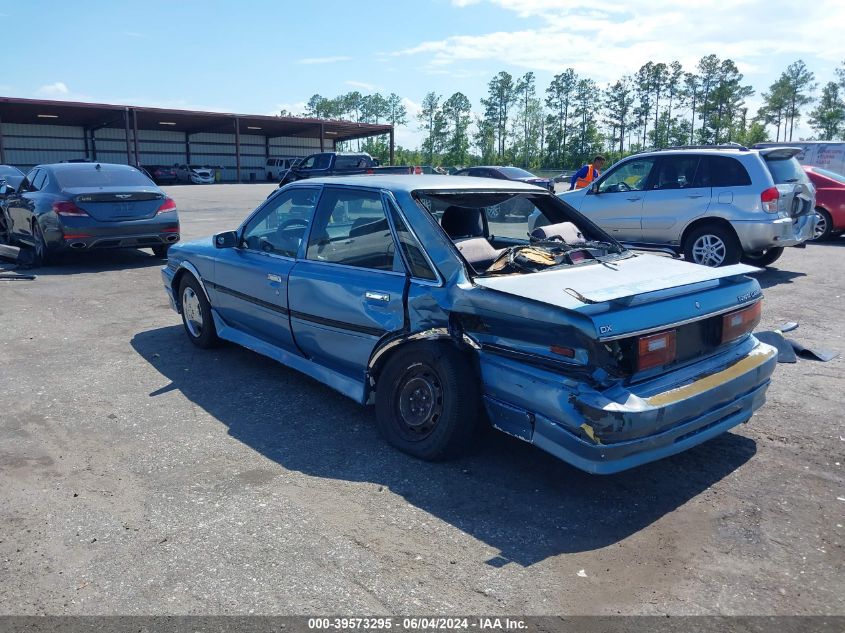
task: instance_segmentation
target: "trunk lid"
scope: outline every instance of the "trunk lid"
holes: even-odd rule
[[[479,286],[581,313],[593,320],[597,338],[615,338],[636,332],[656,329],[726,311],[760,297],[758,282],[743,276],[760,269],[741,264],[719,268],[711,268],[669,258],[650,255],[636,255],[619,261],[576,266],[528,274],[497,277],[478,277],[473,281]]]
[[[759,150],[761,155],[780,195],[779,204],[779,210],[787,213],[794,218],[812,213],[815,206],[815,189],[795,156],[801,152],[800,148],[778,147]]]
[[[115,186],[92,189],[88,188],[70,188],[65,190],[77,206],[84,210],[94,219],[100,221],[120,221],[145,219],[154,217],[165,198],[164,194],[149,187],[137,187]]]

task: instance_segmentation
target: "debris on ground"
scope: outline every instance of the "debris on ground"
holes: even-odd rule
[[[837,351],[824,348],[808,347],[792,339],[784,338],[783,333],[798,329],[798,322],[788,322],[777,329],[770,331],[755,332],[754,336],[759,340],[776,348],[778,352],[778,363],[796,363],[798,357],[825,362],[832,360],[841,354]]]

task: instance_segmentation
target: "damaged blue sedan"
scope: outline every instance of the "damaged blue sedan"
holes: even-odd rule
[[[777,354],[750,334],[760,320],[761,290],[745,265],[709,268],[665,257],[633,253],[550,192],[528,184],[467,177],[386,175],[306,180],[276,190],[236,230],[173,246],[161,275],[173,308],[180,313],[189,341],[204,349],[226,339],[274,359],[320,381],[362,404],[374,404],[377,427],[387,442],[407,453],[431,461],[456,456],[469,445],[483,423],[533,444],[588,473],[614,473],[683,451],[746,421],[763,404]],[[517,203],[545,216],[547,223],[529,236],[526,217],[498,213],[501,208]]]

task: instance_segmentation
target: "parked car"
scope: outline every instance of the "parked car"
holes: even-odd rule
[[[288,170],[301,162],[302,157],[278,157],[268,158],[266,162],[266,179],[269,181],[280,181],[285,175]]]
[[[25,176],[21,170],[13,166],[5,165],[0,165],[0,183],[4,182],[16,190]]]
[[[209,167],[204,167],[193,165],[187,165],[183,164],[178,166],[176,169],[177,180],[181,182],[189,182],[195,184],[213,184],[215,180],[214,175],[214,170]]]
[[[146,166],[146,170],[152,180],[158,184],[172,184],[178,182],[177,169],[175,166]]]
[[[737,146],[723,147],[703,146],[639,153],[616,163],[589,187],[560,194],[562,198],[621,241],[638,248],[670,249],[690,261],[708,266],[730,265],[741,261],[760,266],[768,266],[778,259],[787,246],[803,246],[812,237],[816,221],[814,188],[794,157],[799,150],[792,148],[772,148],[753,150]],[[532,221],[531,229],[540,225]]]
[[[164,194],[149,178],[133,167],[106,163],[62,163],[41,165],[32,169],[16,189],[10,191],[8,183],[0,186],[0,195],[6,194],[0,207],[0,227],[3,231],[0,240],[33,246],[36,265],[48,263],[55,253],[67,250],[88,250],[110,248],[151,248],[156,257],[164,257],[171,245],[179,240],[180,228],[175,201]]]
[[[538,187],[512,181],[447,176],[315,179],[294,183],[274,192],[235,230],[175,246],[162,273],[164,287],[192,345],[207,349],[222,339],[239,344],[309,375],[361,403],[374,403],[377,426],[388,443],[418,458],[437,460],[460,454],[483,422],[533,444],[588,472],[613,473],[688,449],[746,420],[763,404],[777,352],[750,334],[760,318],[761,292],[757,282],[743,274],[756,269],[743,265],[715,269],[628,250],[566,203]],[[488,209],[516,197],[528,201],[549,221],[529,241],[522,225],[490,221]]]
[[[845,175],[821,168],[810,166],[804,166],[805,172],[816,189],[816,212],[818,216],[814,237],[815,240],[824,240],[830,237],[839,235],[845,231]]]
[[[457,171],[452,175],[463,176],[469,176],[523,182],[542,187],[554,193],[554,183],[553,179],[539,177],[523,169],[515,167],[485,166],[465,168]],[[509,215],[520,215],[524,217],[530,214],[533,210],[533,206],[526,204],[518,198],[507,204],[498,206],[491,209],[490,214],[491,219],[503,218]]]
[[[406,166],[380,166],[378,160],[372,158],[369,154],[362,152],[353,153],[331,152],[322,152],[305,157],[297,164],[291,167],[280,180],[279,187],[303,179],[331,176],[341,176],[359,174],[404,174],[415,173],[415,168]]]

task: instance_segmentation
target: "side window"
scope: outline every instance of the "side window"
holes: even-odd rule
[[[331,160],[331,156],[327,154],[319,154],[314,157],[313,167],[316,169],[326,169],[330,167]]]
[[[392,204],[389,205],[391,216],[404,257],[410,268],[411,274],[415,278],[436,281],[437,277],[430,267],[423,254],[422,246],[416,238],[410,231],[402,217]]]
[[[313,217],[319,193],[319,189],[307,188],[296,188],[284,192],[269,200],[247,224],[242,235],[241,246],[246,249],[290,257],[295,257],[306,230]]]
[[[365,168],[369,166],[366,157],[360,156],[337,156],[335,162],[335,167],[340,169],[353,168]]]
[[[673,189],[688,188],[692,187],[695,180],[696,172],[699,162],[699,157],[695,156],[668,156],[661,159],[653,187],[655,189]]]
[[[598,190],[602,193],[608,193],[634,191],[640,191],[645,188],[656,159],[654,157],[631,160],[621,165],[608,174],[601,182]]]
[[[309,169],[314,168],[316,156],[317,155],[313,155],[306,158],[299,166],[305,169]]]
[[[38,170],[37,174],[32,181],[32,190],[41,190],[44,186],[47,179],[47,175],[46,170],[40,169],[42,170]]]
[[[744,166],[737,160],[733,158],[721,156],[709,156],[702,160],[701,175],[699,179],[700,184],[697,186],[712,187],[746,186],[751,184],[751,180]]]
[[[324,191],[310,237],[307,252],[307,259],[387,271],[396,270],[395,261],[397,252],[379,192],[329,188]]]

